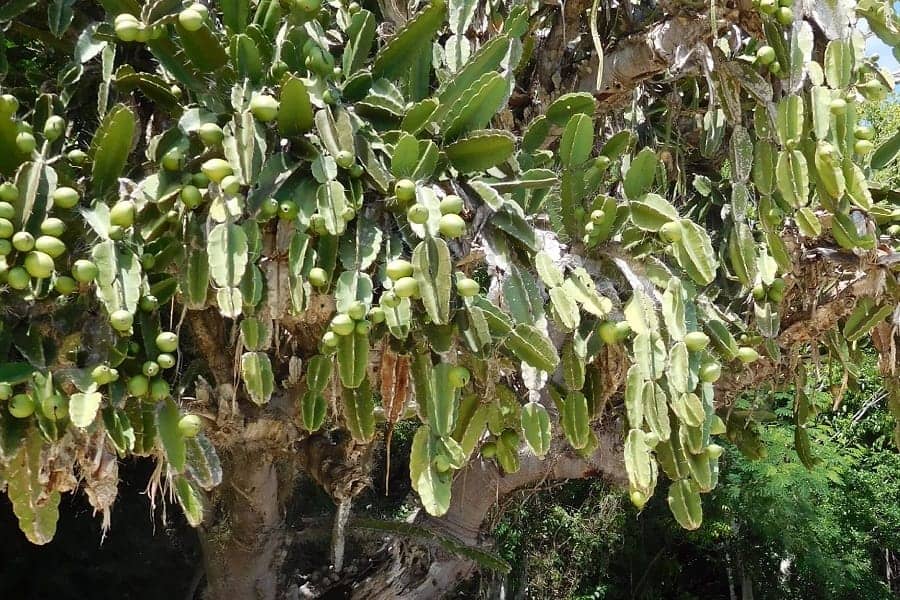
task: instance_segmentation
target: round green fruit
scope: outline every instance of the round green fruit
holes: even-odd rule
[[[0,97],[0,115],[9,116],[13,115],[17,112],[19,105],[17,98],[10,94],[2,94]]]
[[[463,199],[457,195],[448,195],[440,201],[439,207],[442,215],[447,214],[460,214],[464,207]]]
[[[203,123],[198,129],[198,135],[200,139],[205,146],[214,146],[222,142],[224,138],[224,133],[221,127],[215,123]]]
[[[279,203],[278,212],[278,217],[283,220],[288,221],[292,221],[296,219],[299,213],[299,208],[296,202],[292,200],[284,200]]]
[[[775,51],[773,47],[768,45],[763,45],[758,48],[756,52],[756,58],[759,63],[763,65],[769,65],[775,61],[776,56]]]
[[[19,198],[19,192],[17,186],[10,182],[5,182],[0,185],[0,200],[10,203],[16,203]]]
[[[424,205],[416,203],[411,206],[407,211],[407,219],[414,224],[423,224],[427,222],[429,217],[429,211]]]
[[[647,496],[639,490],[633,490],[629,493],[629,497],[632,503],[636,508],[640,509],[644,507],[648,500]]]
[[[178,16],[178,22],[184,29],[190,32],[195,32],[203,27],[204,18],[202,14],[192,8],[188,8],[181,11]]]
[[[165,170],[170,171],[177,171],[181,169],[183,164],[184,156],[182,151],[176,148],[174,148],[165,153],[162,158],[162,165]]]
[[[23,394],[16,394],[10,401],[8,407],[9,413],[14,417],[20,419],[28,418],[34,413],[35,407],[34,401],[30,395],[22,393]]]
[[[176,358],[172,354],[168,353],[162,353],[157,356],[156,361],[161,369],[169,369],[175,366],[176,362]]]
[[[343,169],[349,169],[355,162],[355,157],[353,153],[349,151],[345,150],[340,150],[335,157],[336,164]]]
[[[394,292],[390,291],[386,291],[381,295],[380,300],[380,304],[387,308],[391,309],[395,308],[400,304],[400,300]]]
[[[15,217],[15,208],[10,202],[0,201],[0,218],[11,220]]]
[[[169,331],[162,332],[156,337],[155,342],[157,348],[160,352],[169,353],[175,352],[178,347],[178,337],[176,333]]]
[[[32,153],[36,148],[37,142],[34,136],[28,132],[20,132],[16,137],[16,145],[20,152],[27,154]]]
[[[339,339],[337,335],[332,331],[328,331],[323,334],[322,341],[323,346],[327,348],[333,348],[337,346]]]
[[[793,12],[791,8],[782,6],[777,8],[775,15],[777,21],[781,24],[786,26],[792,24],[794,20]]]
[[[470,373],[467,368],[460,366],[454,366],[449,371],[447,376],[448,378],[448,383],[455,388],[461,388],[466,386],[470,379]]]
[[[192,185],[186,185],[181,189],[180,197],[185,206],[190,209],[193,209],[199,206],[202,202],[202,194],[196,186]]]
[[[716,362],[707,362],[702,365],[699,372],[699,376],[702,382],[712,383],[718,380],[721,375],[721,365]]]
[[[603,222],[606,215],[605,211],[600,209],[596,209],[591,212],[590,217],[591,223],[597,225]]]
[[[163,378],[152,378],[150,386],[150,398],[155,401],[159,401],[164,400],[169,397],[171,393],[169,384]]]
[[[757,301],[763,301],[766,296],[766,290],[762,284],[758,284],[753,287],[752,292],[753,298]]]
[[[28,272],[23,267],[13,267],[7,274],[7,283],[9,287],[15,290],[23,290],[29,287],[31,278]]]
[[[210,180],[217,183],[221,182],[225,177],[233,174],[233,170],[229,163],[226,160],[218,158],[214,158],[205,161],[201,166],[201,170],[206,177]]]
[[[160,371],[160,366],[157,361],[147,360],[142,365],[142,374],[148,377],[153,377],[157,375]]]
[[[339,336],[343,336],[350,335],[355,330],[355,324],[353,320],[348,314],[340,313],[333,318],[330,325],[332,331]]]
[[[68,416],[68,400],[58,393],[55,393],[43,399],[41,405],[42,413],[53,421],[63,419]]]
[[[159,302],[155,295],[146,295],[141,297],[139,304],[140,309],[145,312],[152,312],[158,308]]]
[[[356,213],[355,209],[349,206],[345,206],[342,210],[340,214],[341,219],[345,222],[349,222],[355,217]]]
[[[465,234],[466,228],[465,222],[459,215],[453,214],[446,214],[441,216],[438,228],[441,235],[450,238],[458,238]]]
[[[43,133],[46,139],[52,142],[58,139],[64,133],[66,124],[64,119],[57,115],[51,115],[44,124]]]
[[[473,279],[465,277],[459,280],[456,285],[457,291],[461,297],[473,297],[479,293],[480,289],[478,282]]]
[[[190,438],[196,437],[200,432],[202,425],[200,417],[192,414],[184,415],[179,421],[178,426],[179,431],[183,437]]]
[[[136,397],[144,397],[149,391],[150,382],[148,377],[142,374],[131,376],[127,383],[127,389],[129,394]]]
[[[617,340],[620,341],[625,340],[633,332],[628,322],[623,320],[616,323],[616,332]]]
[[[107,232],[109,239],[116,241],[124,239],[126,231],[124,228],[118,225],[110,225],[110,226]]]
[[[262,218],[267,220],[270,219],[278,214],[279,202],[274,198],[265,199],[260,207],[260,215]]]
[[[364,335],[368,335],[371,329],[371,323],[365,320],[356,322],[354,330],[356,334],[366,336]]]
[[[123,309],[119,309],[110,314],[110,323],[115,330],[121,332],[126,332],[131,329],[133,322],[133,315],[127,310]]]
[[[273,120],[278,116],[279,105],[278,101],[272,96],[264,94],[259,94],[254,96],[250,103],[250,108],[251,112],[256,119],[265,123]]]
[[[834,98],[829,104],[829,109],[831,113],[837,116],[841,116],[845,114],[847,110],[847,104],[845,100],[840,98]]]
[[[12,253],[12,245],[8,239],[0,239],[0,256],[6,256]],[[890,232],[890,228],[888,228],[889,234]],[[900,227],[899,225],[895,227]]]
[[[856,139],[863,140],[873,140],[875,136],[875,132],[873,128],[869,126],[865,125],[857,125],[854,130],[854,135]]]
[[[112,370],[108,365],[98,365],[91,370],[91,380],[98,385],[105,385],[115,380]]]
[[[72,149],[67,155],[67,160],[71,163],[75,165],[81,165],[85,163],[88,159],[88,155],[83,151],[79,149]]]
[[[12,385],[6,382],[0,382],[0,400],[7,400],[11,397],[13,393]]]
[[[365,318],[367,311],[366,305],[360,301],[354,301],[351,305],[347,310],[347,315],[352,319],[357,321]]]
[[[692,352],[699,352],[705,349],[708,345],[710,341],[709,337],[704,333],[700,331],[694,331],[685,335],[684,341],[688,350]]]
[[[72,274],[76,281],[83,283],[88,283],[94,281],[99,274],[99,270],[96,264],[89,260],[83,259],[79,259],[74,262],[72,269]]]
[[[15,228],[13,224],[10,220],[6,218],[0,217],[0,239],[8,239],[14,234]]]
[[[745,364],[754,362],[759,359],[759,353],[755,349],[748,347],[744,346],[739,348],[737,354],[738,359]]]
[[[322,0],[295,0],[295,5],[297,9],[305,13],[309,14],[313,14],[318,13],[321,8]]]
[[[601,154],[595,159],[594,163],[594,167],[601,171],[606,170],[610,165],[612,161],[611,158],[605,155]]]
[[[616,324],[610,321],[602,321],[598,328],[598,334],[600,338],[605,344],[612,345],[618,343],[618,334],[616,328]]]
[[[412,277],[402,277],[395,282],[393,290],[397,297],[402,298],[408,298],[417,295],[419,291],[419,286],[417,281]]]
[[[411,179],[400,179],[395,184],[394,192],[397,198],[402,202],[408,202],[413,200],[416,195],[416,185]]]
[[[66,229],[65,223],[60,219],[53,217],[49,217],[40,224],[40,232],[45,235],[52,236],[57,238],[63,235]]]
[[[317,267],[313,267],[310,271],[308,277],[310,284],[318,288],[322,288],[326,286],[328,282],[328,274],[323,268]]]
[[[386,274],[391,280],[396,281],[404,277],[410,277],[413,273],[413,266],[411,262],[403,259],[396,259],[387,263],[385,270]]]
[[[55,189],[51,197],[53,202],[53,206],[68,209],[75,207],[80,201],[80,195],[76,190],[70,187],[60,187]]]
[[[53,258],[44,252],[37,250],[27,253],[24,262],[24,266],[27,272],[33,277],[37,279],[45,279],[52,275],[54,268],[54,263]]]
[[[239,179],[233,175],[226,175],[219,183],[221,190],[225,193],[233,196],[239,194],[241,189],[241,184]]]
[[[660,238],[669,243],[675,243],[681,240],[682,236],[682,227],[679,221],[674,221],[663,224],[659,231]]]
[[[870,153],[874,150],[874,143],[871,141],[863,139],[858,139],[854,144],[854,152],[860,156],[864,156]]]
[[[66,276],[58,276],[54,283],[54,288],[60,295],[68,295],[74,292],[77,287],[77,282],[73,278]]]
[[[129,200],[120,200],[114,204],[110,210],[110,224],[125,228],[133,226],[135,215],[135,206],[133,202]]]
[[[132,42],[136,40],[140,28],[140,24],[136,17],[129,13],[123,13],[116,16],[114,23],[114,29],[116,34],[119,39],[125,42]]]
[[[384,311],[380,306],[376,306],[371,308],[368,314],[369,320],[374,324],[379,324],[385,321],[385,316]]]
[[[21,252],[29,252],[34,246],[35,239],[33,235],[25,231],[21,231],[14,234],[11,241],[15,249]]]
[[[57,258],[66,252],[66,246],[59,238],[46,235],[40,235],[35,241],[35,249],[48,255],[52,258]]]

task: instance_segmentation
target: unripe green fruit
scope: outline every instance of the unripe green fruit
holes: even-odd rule
[[[130,395],[137,397],[144,397],[149,391],[150,382],[148,377],[142,374],[138,374],[130,378],[127,383],[127,389]]]
[[[11,241],[15,249],[21,252],[29,252],[34,246],[34,239],[33,235],[25,231],[21,231],[14,234]]]
[[[875,132],[873,128],[869,126],[863,125],[857,125],[854,130],[854,135],[857,139],[866,140],[872,141],[875,136]]]
[[[114,329],[120,332],[126,332],[130,330],[133,323],[133,315],[128,311],[124,309],[120,309],[113,312],[110,316],[110,323]]]
[[[178,425],[179,432],[186,438],[192,438],[197,436],[201,430],[202,424],[200,417],[196,415],[190,414],[184,416],[179,420]]]
[[[292,200],[284,200],[279,203],[278,210],[278,217],[283,220],[288,221],[292,221],[296,219],[299,213],[299,208],[296,202]]]
[[[57,258],[66,252],[66,245],[59,239],[52,236],[42,235],[37,238],[35,242],[35,249],[48,255],[52,258]]]
[[[198,188],[205,188],[209,186],[210,180],[206,175],[201,172],[192,174],[190,183]]]
[[[781,72],[781,67],[780,62],[776,61],[769,65],[769,71],[773,74],[777,76],[780,76]]]
[[[154,377],[159,373],[160,369],[160,365],[156,361],[148,360],[143,363],[142,368],[142,372],[145,376],[150,377]]]
[[[13,115],[17,112],[19,105],[17,98],[10,94],[0,95],[0,115],[9,116]]]
[[[48,236],[59,237],[63,235],[66,229],[65,223],[60,219],[53,217],[49,217],[40,224],[40,232]]]
[[[319,267],[313,267],[310,271],[308,277],[310,284],[317,288],[321,288],[326,286],[328,282],[328,275],[326,271]]]
[[[10,401],[8,408],[10,414],[14,417],[20,419],[28,418],[34,413],[35,407],[33,399],[30,395],[22,393],[23,394],[16,394]]]
[[[773,290],[778,292],[783,293],[786,287],[786,283],[784,279],[779,277],[774,279],[770,287],[772,291]]]
[[[125,235],[125,229],[118,225],[111,225],[107,232],[109,239],[116,241],[124,239]]]
[[[402,298],[406,298],[414,296],[418,294],[419,290],[418,282],[412,277],[402,277],[395,282],[393,290],[397,297]]]
[[[19,192],[17,187],[12,182],[5,182],[0,185],[0,200],[6,202],[15,204],[19,198]]]
[[[219,185],[222,191],[227,194],[233,196],[239,194],[241,190],[241,184],[239,179],[233,175],[228,175],[222,179]]]
[[[0,239],[0,256],[5,256],[10,255],[13,249],[11,242],[7,239]],[[890,227],[888,230],[890,234]]]
[[[190,209],[194,209],[202,203],[202,194],[198,188],[193,185],[187,185],[182,188],[180,195],[180,197],[185,206]]]
[[[356,211],[351,207],[347,206],[342,209],[340,215],[341,219],[345,222],[351,221],[356,215]]]
[[[466,387],[470,379],[470,373],[467,368],[460,366],[455,366],[448,371],[448,381],[450,385],[456,388]]]
[[[321,8],[321,4],[322,0],[295,0],[295,6],[301,11],[308,14],[314,14],[318,12]]]
[[[279,103],[274,97],[264,94],[259,94],[254,96],[250,103],[250,109],[255,118],[264,123],[272,121],[277,117],[279,108]]]
[[[31,278],[28,272],[23,267],[13,267],[7,274],[7,283],[9,287],[15,290],[23,290],[29,287]]]
[[[0,217],[8,220],[12,220],[15,216],[15,209],[13,205],[8,202],[0,201]]]
[[[601,171],[603,171],[607,169],[611,163],[611,159],[608,156],[600,154],[595,160],[594,163],[594,167]]]
[[[840,116],[845,114],[847,110],[847,105],[846,101],[840,98],[834,98],[829,104],[829,109],[831,113],[835,115]]]
[[[13,392],[13,388],[9,383],[5,382],[0,382],[0,400],[8,400],[12,396]]]
[[[168,353],[162,353],[157,356],[156,361],[161,369],[169,369],[175,366],[176,362],[175,358],[172,354]]]
[[[57,393],[47,397],[42,401],[41,408],[44,415],[52,420],[57,420],[62,419],[68,416],[68,400],[61,395]]]
[[[854,152],[860,156],[864,156],[868,154],[874,150],[874,145],[871,141],[863,139],[858,139],[854,144]]]
[[[486,459],[491,459],[496,456],[497,448],[495,442],[490,441],[483,444],[481,451],[482,456]]]
[[[385,270],[386,274],[391,280],[396,281],[404,277],[412,276],[413,272],[413,266],[411,262],[403,259],[396,259],[387,263]]]
[[[179,149],[175,148],[165,153],[162,158],[162,165],[165,170],[172,171],[177,171],[181,169],[183,163],[184,155]]]
[[[279,206],[279,202],[274,198],[265,199],[260,207],[260,215],[267,220],[277,215]],[[312,217],[310,220],[310,224],[312,224]]]
[[[188,8],[197,12],[204,18],[204,20],[208,18],[209,12],[208,8],[203,4],[199,2],[195,2],[190,6]]]
[[[752,295],[755,300],[760,301],[764,300],[766,296],[766,290],[762,284],[756,284],[752,290]]]
[[[338,166],[344,169],[349,169],[353,165],[355,161],[355,157],[352,152],[346,150],[342,150],[337,153],[335,160]]]
[[[342,336],[350,335],[355,330],[355,324],[349,315],[341,313],[336,315],[332,320],[330,326],[332,331],[336,334]]]
[[[328,331],[323,334],[322,343],[327,348],[333,348],[337,346],[339,340],[337,335],[332,331]]]
[[[699,376],[702,382],[712,383],[718,380],[721,375],[721,365],[716,362],[707,362],[702,365],[699,372]]]
[[[395,308],[400,304],[400,300],[394,292],[390,291],[385,291],[380,298],[380,304],[387,308]]]
[[[441,235],[450,238],[457,238],[465,234],[466,228],[465,221],[459,216],[455,214],[446,214],[441,216],[438,229]]]
[[[178,18],[179,24],[186,30],[190,32],[195,32],[202,28],[204,19],[203,15],[197,11],[190,8],[183,10],[179,13]]]
[[[160,352],[169,353],[176,352],[178,345],[178,336],[173,332],[167,331],[159,333],[155,340],[156,347]]]
[[[9,219],[0,217],[0,239],[8,239],[14,234],[15,228],[13,224]]]
[[[407,179],[400,179],[395,184],[394,192],[397,198],[402,202],[408,202],[414,200],[416,193],[416,187],[414,181]]]
[[[775,51],[773,47],[768,45],[763,45],[758,48],[756,52],[756,57],[758,62],[763,65],[768,65],[774,62],[776,57]]]
[[[368,335],[371,329],[371,325],[368,321],[362,320],[364,321],[359,321],[355,324],[355,328],[354,330],[356,334],[361,335]]]
[[[464,205],[462,198],[456,195],[448,195],[440,201],[439,207],[442,215],[447,214],[458,214],[462,212]]]
[[[750,363],[754,362],[759,359],[759,353],[754,349],[746,346],[738,348],[737,356],[741,362],[745,363]]]
[[[105,385],[115,380],[115,378],[110,367],[106,365],[98,365],[92,370],[91,375],[92,381],[99,385]]]
[[[57,115],[52,115],[45,121],[43,132],[46,139],[52,142],[56,140],[64,133],[66,124],[64,119]]]
[[[618,343],[618,336],[615,323],[608,321],[603,321],[598,328],[598,334],[600,338],[605,344],[612,345]]]
[[[27,154],[31,153],[36,149],[37,143],[36,139],[31,133],[25,132],[19,132],[16,138],[16,145],[20,152]]]
[[[794,18],[793,11],[788,7],[780,6],[775,13],[777,21],[783,25],[792,25]]]
[[[87,160],[88,156],[85,152],[79,149],[74,149],[67,154],[67,158],[69,162],[75,165],[80,165],[84,164]]]
[[[364,171],[363,166],[355,163],[349,167],[349,174],[352,178],[357,179],[363,175]]]
[[[418,204],[413,204],[407,211],[407,218],[411,223],[418,224],[423,224],[427,222],[429,217],[429,211],[424,205]]]
[[[367,310],[366,306],[363,302],[359,301],[354,301],[351,305],[347,310],[347,314],[351,319],[356,320],[360,320],[365,318]]]
[[[99,273],[99,269],[92,261],[84,259],[79,259],[74,262],[72,269],[72,275],[78,282],[85,283],[93,282]]]
[[[720,457],[724,452],[724,448],[717,444],[710,444],[706,449],[706,453],[709,458],[714,460]]]
[[[682,228],[680,222],[676,221],[672,221],[664,224],[659,230],[660,238],[667,242],[672,243],[680,241],[682,237]]]
[[[644,507],[648,500],[648,497],[639,490],[633,490],[629,493],[629,497],[632,503],[636,508],[640,509]]]
[[[205,146],[213,146],[221,143],[224,138],[224,132],[218,124],[214,123],[203,123],[198,129],[198,136]]]
[[[461,278],[456,285],[457,291],[461,297],[473,297],[479,293],[480,289],[478,282],[470,278]]]
[[[376,306],[371,308],[368,314],[369,320],[374,324],[379,324],[385,321],[385,317],[384,312],[381,307]]]
[[[205,176],[209,178],[209,180],[217,183],[221,182],[225,177],[233,174],[233,170],[229,163],[226,160],[218,158],[214,158],[206,161],[201,165],[201,170]]]
[[[135,206],[133,202],[129,200],[120,200],[110,208],[110,222],[114,225],[119,226],[123,228],[127,228],[133,226],[135,215]]]
[[[623,320],[616,323],[615,327],[616,329],[616,336],[618,341],[623,341],[633,332],[628,322]]]
[[[591,212],[590,219],[592,223],[597,224],[602,223],[606,216],[604,211],[600,209],[596,209]]]
[[[158,299],[152,295],[146,295],[141,297],[139,304],[140,309],[145,312],[151,312],[155,311],[158,307],[159,303]]]
[[[133,42],[137,39],[140,29],[140,25],[136,19],[130,20],[125,20],[119,21],[118,18],[114,28],[117,37],[124,42]]]
[[[170,396],[170,388],[168,383],[163,378],[155,378],[151,380],[150,389],[150,396],[151,400],[158,401],[164,400]]]
[[[449,471],[451,467],[449,459],[443,454],[439,454],[434,458],[433,463],[436,470],[440,473],[445,473]]]
[[[684,341],[688,350],[692,352],[699,352],[705,349],[708,345],[710,341],[709,337],[705,333],[698,331],[694,331],[685,335]]]
[[[79,203],[80,199],[79,193],[74,189],[70,187],[59,187],[52,193],[53,206],[68,209],[75,207]]]
[[[60,295],[68,295],[74,292],[77,287],[77,282],[73,278],[66,276],[58,276],[54,283],[54,288]]]

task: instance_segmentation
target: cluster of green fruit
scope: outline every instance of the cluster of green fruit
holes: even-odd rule
[[[780,76],[782,73],[782,68],[779,61],[777,61],[775,49],[771,46],[766,44],[758,47],[755,54],[755,62],[776,76]]]
[[[463,201],[459,196],[451,194],[441,199],[439,207],[441,215],[438,224],[438,231],[442,236],[453,239],[461,237],[466,234],[466,223],[460,215],[464,207]],[[400,179],[395,183],[394,190],[395,196],[400,206],[405,206],[407,219],[411,223],[421,225],[427,223],[430,217],[430,210],[423,204],[416,202],[416,185],[411,179]]]
[[[0,382],[0,401],[8,401],[7,410],[14,418],[25,419],[33,416],[36,410],[40,410],[42,415],[46,418],[53,421],[65,419],[68,415],[68,399],[60,393],[56,392],[38,401],[34,393],[30,390],[26,390],[16,393],[12,385],[6,382]]]
[[[758,9],[761,14],[775,18],[781,24],[787,26],[791,25],[794,20],[794,16],[792,8],[793,4],[793,0],[753,0],[754,7]]]
[[[25,230],[16,231],[14,223],[17,215],[17,207],[21,201],[18,187],[11,182],[0,183],[0,282],[5,282],[11,289],[21,291],[32,287],[32,278],[38,282],[52,278],[57,268],[56,261],[67,252],[66,244],[60,239],[66,230],[66,222],[56,217],[47,217],[39,226],[40,233],[37,237]],[[80,259],[72,263],[71,276],[57,274],[53,282],[54,289],[63,296],[75,292],[78,283],[87,283],[94,280],[98,273],[97,267],[91,261]],[[52,207],[66,210],[75,207],[79,201],[79,193],[71,187],[58,187],[51,195]]]
[[[786,284],[783,278],[777,277],[769,286],[759,283],[753,287],[752,292],[753,298],[758,302],[770,301],[778,305],[783,301]]]

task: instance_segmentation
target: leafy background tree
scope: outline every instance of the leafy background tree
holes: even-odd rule
[[[36,545],[53,540],[64,493],[78,490],[109,527],[121,482],[144,476],[151,505],[180,511],[172,527],[198,527],[199,548],[189,543],[182,573],[203,554],[186,587],[210,598],[326,596],[429,598],[449,592],[481,568],[481,593],[532,585],[562,595],[710,594],[727,588],[748,595],[883,593],[874,572],[891,564],[890,510],[883,530],[869,526],[834,493],[863,494],[892,469],[858,440],[885,447],[889,424],[865,435],[840,418],[842,405],[880,416],[883,409],[853,400],[879,372],[887,411],[900,412],[896,357],[898,202],[884,171],[900,151],[900,135],[878,137],[865,121],[888,117],[866,112],[894,87],[893,76],[865,54],[857,17],[887,45],[897,46],[897,17],[890,3],[792,5],[788,0],[733,7],[611,6],[576,0],[558,6],[435,0],[415,4],[229,0],[221,3],[16,0],[1,7],[0,94],[0,273],[4,313],[0,326],[0,474],[21,531]],[[561,488],[549,520],[514,507],[521,493],[570,479],[587,480]],[[536,578],[510,564],[526,564],[531,535],[572,550],[547,555]],[[726,579],[690,580],[696,565],[710,565]],[[485,534],[485,519],[499,519],[500,555]],[[584,560],[618,544],[622,553],[581,569]],[[151,458],[151,473],[124,470],[133,457]],[[677,558],[645,542],[672,538]],[[799,515],[823,525],[809,530],[790,518]]]

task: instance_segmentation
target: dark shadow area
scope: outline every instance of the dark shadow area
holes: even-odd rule
[[[10,503],[5,494],[0,494],[0,596],[10,600],[113,600],[186,600],[202,560],[196,532],[188,526],[177,506],[167,505],[164,520],[161,507],[151,519],[148,497],[143,492],[154,467],[150,460],[130,460],[120,463],[119,496],[112,512],[112,526],[103,540],[100,514],[95,516],[83,492],[63,495],[60,507],[60,518],[56,535],[52,543],[42,546],[32,545],[20,531]]]

